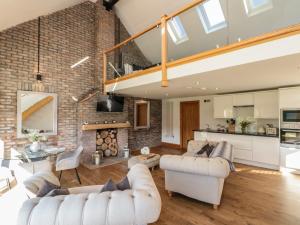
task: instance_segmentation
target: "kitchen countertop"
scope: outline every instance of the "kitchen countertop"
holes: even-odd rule
[[[195,132],[204,132],[215,133],[226,134],[237,135],[254,136],[264,137],[277,138],[279,137],[279,134],[275,135],[268,135],[255,132],[244,133],[240,132],[226,132],[210,129],[209,130],[205,129],[199,129],[197,130],[192,130]]]

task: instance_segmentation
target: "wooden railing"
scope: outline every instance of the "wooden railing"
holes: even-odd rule
[[[126,40],[107,50],[103,54],[103,77],[104,89],[106,85],[111,84],[140,76],[154,72],[160,71],[162,72],[161,85],[163,87],[168,87],[168,78],[167,69],[180,65],[203,59],[214,56],[223,54],[240,49],[249,47],[293,35],[300,34],[300,24],[294,25],[255,37],[244,40],[218,48],[206,51],[186,57],[174,61],[168,62],[168,39],[167,24],[169,20],[204,2],[206,0],[195,0],[195,1],[183,7],[177,11],[169,15],[162,16],[160,20],[143,31],[132,36]],[[140,37],[150,31],[156,27],[160,27],[161,31],[161,65],[149,68],[141,71],[137,71],[115,79],[107,80],[107,55],[115,50]]]

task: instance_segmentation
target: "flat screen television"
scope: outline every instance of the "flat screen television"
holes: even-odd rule
[[[108,95],[102,95],[104,96],[100,96],[100,98],[98,102],[97,103],[97,112],[123,112],[124,101],[124,97],[120,96]]]

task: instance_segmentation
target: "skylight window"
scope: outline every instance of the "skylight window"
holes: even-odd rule
[[[273,4],[272,0],[244,0],[244,4],[246,12],[248,16],[253,16],[271,9],[273,8]]]
[[[203,25],[206,32],[206,33],[210,33],[221,29],[226,27],[227,25],[223,11],[219,0],[210,0],[199,6],[197,7],[197,11]]]
[[[170,35],[174,43],[177,44],[177,45],[186,41],[189,39],[187,34],[185,30],[179,17],[177,16],[168,21],[167,27],[169,35]]]

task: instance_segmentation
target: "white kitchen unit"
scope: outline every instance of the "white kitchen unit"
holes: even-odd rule
[[[213,98],[214,104],[214,118],[233,118],[233,96],[231,95],[221,95],[219,96],[214,96],[214,100]]]
[[[197,140],[220,141],[226,141],[233,145],[233,161],[239,163],[261,167],[266,168],[278,170],[280,166],[279,161],[280,155],[279,148],[280,150],[279,142],[279,138],[275,137],[269,137],[245,135],[232,134],[220,133],[214,133],[210,132],[196,131],[194,134],[194,139]]]
[[[253,161],[261,163],[264,163],[272,165],[279,165],[280,163],[279,159],[280,155],[280,145],[279,140],[278,138],[262,137],[253,137]]]
[[[249,106],[254,105],[254,97],[253,93],[244,93],[240,94],[234,94],[233,97],[233,106]]]
[[[276,90],[272,91],[254,92],[254,118],[261,119],[278,119],[279,117],[279,109],[278,96],[278,92],[279,91]]]
[[[280,155],[281,153],[280,162],[281,168],[287,169],[294,173],[299,174],[300,174],[300,150],[299,148],[291,147],[282,147],[284,146],[280,147]]]
[[[294,87],[290,88],[285,88],[279,89],[279,105],[280,109],[289,109],[300,108],[300,87]]]

